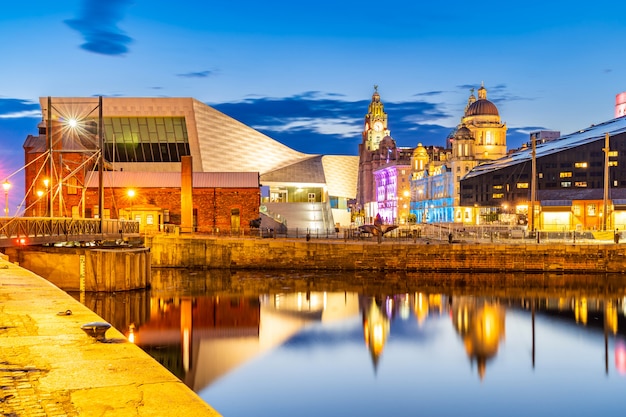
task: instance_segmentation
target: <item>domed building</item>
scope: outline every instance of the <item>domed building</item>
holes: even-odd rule
[[[478,91],[478,98],[471,92],[465,111],[460,123],[449,142],[452,152],[451,167],[454,177],[454,189],[453,193],[454,199],[454,222],[469,224],[475,224],[479,222],[479,214],[474,207],[461,207],[460,202],[461,193],[460,184],[461,179],[475,167],[485,162],[498,159],[505,156],[507,152],[506,141],[506,124],[501,122],[500,116],[497,106],[487,99],[487,90],[482,83]]]
[[[501,122],[500,116],[496,105],[487,99],[487,91],[483,84],[478,90],[478,99],[474,98],[473,91],[471,94],[464,115],[461,120],[461,126],[466,127],[471,133],[475,141],[474,144],[473,154],[476,160],[480,162],[488,160],[492,160],[500,158],[506,155],[506,133],[507,129],[506,124]]]
[[[427,151],[425,160],[419,144],[415,151],[412,167],[411,192],[411,212],[417,216],[419,222],[431,223],[450,222],[475,224],[479,216],[474,207],[460,207],[460,180],[476,166],[488,161],[498,159],[506,155],[506,124],[501,122],[499,112],[495,104],[487,99],[487,89],[481,84],[477,99],[472,89],[460,123],[446,139],[447,149],[447,157],[435,162],[435,151],[430,155]]]

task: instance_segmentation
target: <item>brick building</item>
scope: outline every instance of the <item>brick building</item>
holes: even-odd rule
[[[355,197],[358,158],[354,156],[313,155],[298,152],[206,105],[191,98],[67,97],[41,97],[42,114],[38,135],[29,135],[23,144],[25,155],[25,216],[88,217],[99,216],[100,193],[94,194],[102,174],[104,190],[103,217],[137,217],[139,205],[143,205],[145,220],[157,224],[177,224],[186,229],[185,195],[193,200],[193,227],[197,230],[234,229],[262,216],[272,228],[278,218],[291,228],[334,228],[337,223],[348,224],[350,220],[347,202]],[[193,172],[193,191],[181,194],[184,183],[180,179],[183,158],[190,158]],[[134,187],[137,197],[129,203],[126,188]],[[121,210],[132,206],[134,210]],[[239,224],[236,219],[239,210]]]

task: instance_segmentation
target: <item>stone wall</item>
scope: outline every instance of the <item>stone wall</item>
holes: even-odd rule
[[[159,267],[224,268],[237,269],[278,269],[361,270],[490,272],[507,271],[536,271],[575,272],[626,272],[626,246],[610,244],[597,245],[553,244],[445,244],[345,242],[340,240],[314,241],[279,239],[232,239],[186,236],[155,236],[146,240],[145,245],[151,248],[152,266]]]

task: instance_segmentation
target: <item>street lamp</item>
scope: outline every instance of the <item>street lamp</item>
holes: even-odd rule
[[[3,187],[5,194],[5,210],[4,208],[5,213],[5,217],[8,217],[9,210],[8,207],[8,192],[11,187],[11,185],[6,178],[4,184],[3,182]]]
[[[37,190],[38,202],[38,216],[41,217],[41,199],[44,193],[42,190]]]
[[[129,203],[128,214],[128,220],[132,220],[132,215],[133,199],[136,195],[136,191],[133,189],[127,189],[126,194],[128,198]]]

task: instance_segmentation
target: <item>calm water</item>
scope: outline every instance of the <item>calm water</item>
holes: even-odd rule
[[[451,416],[580,416],[623,413],[626,409],[626,277],[614,276],[419,274],[291,273],[153,270],[154,285],[150,291],[110,294],[84,294],[81,300],[174,373],[224,416],[373,416],[396,415]]]

